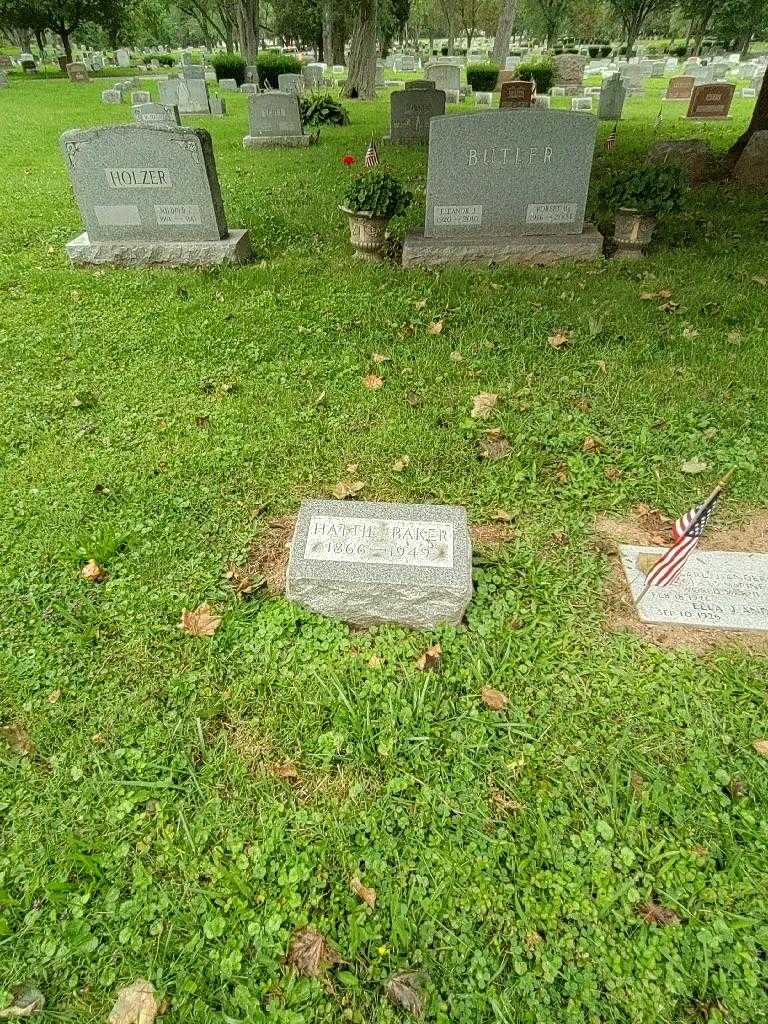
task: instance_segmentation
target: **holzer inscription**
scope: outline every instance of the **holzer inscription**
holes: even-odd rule
[[[168,168],[108,168],[104,170],[108,182],[111,188],[131,188],[156,187],[169,188],[173,186]]]

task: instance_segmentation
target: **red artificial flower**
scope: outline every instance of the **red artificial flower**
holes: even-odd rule
[[[347,166],[352,166],[357,161],[353,155],[348,154],[344,156],[343,155],[342,160],[343,164]]]

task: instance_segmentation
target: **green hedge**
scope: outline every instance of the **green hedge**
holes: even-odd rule
[[[496,86],[499,71],[499,67],[495,64],[491,63],[478,63],[468,65],[466,69],[467,82],[475,92],[493,92]]]
[[[235,80],[238,86],[242,85],[245,81],[246,69],[246,61],[240,54],[220,52],[212,55],[211,62],[215,70],[217,81],[230,78]]]
[[[526,61],[518,65],[516,72],[518,79],[536,82],[536,92],[541,95],[547,93],[555,81],[557,74],[554,63],[550,59],[543,58]]]
[[[259,83],[262,89],[266,81],[275,89],[279,88],[278,81],[278,76],[284,74],[299,74],[301,70],[301,62],[293,55],[274,52],[264,52],[257,56],[256,65],[258,69]]]

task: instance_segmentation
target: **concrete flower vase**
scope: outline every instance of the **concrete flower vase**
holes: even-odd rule
[[[639,259],[643,256],[645,247],[650,243],[656,224],[656,218],[649,216],[643,215],[634,209],[620,208],[616,211],[614,240],[617,247],[615,255],[617,258],[632,259]]]
[[[351,244],[358,258],[374,261],[383,259],[386,240],[386,235],[389,218],[374,216],[364,211],[352,211],[345,207],[340,207],[341,211],[347,215],[349,223]]]

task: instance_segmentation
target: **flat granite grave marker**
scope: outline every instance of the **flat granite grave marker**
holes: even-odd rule
[[[671,78],[668,84],[666,92],[663,98],[665,100],[686,101],[690,100],[692,91],[695,85],[695,81],[694,76],[682,75]]]
[[[88,70],[85,64],[81,62],[74,62],[66,65],[67,74],[71,82],[84,84],[90,82]]]
[[[505,81],[501,86],[499,108],[504,109],[530,108],[532,106],[534,82],[522,80]]]
[[[459,624],[472,596],[472,550],[465,509],[459,507],[331,501],[303,501],[290,548],[286,592],[287,597],[319,613],[361,626],[393,622],[419,629],[430,629],[442,623]]]
[[[592,96],[582,96],[580,97],[572,97],[571,102],[571,107],[572,111],[583,111],[592,112]]]
[[[148,102],[134,105],[132,111],[135,123],[141,125],[164,126],[176,126],[181,124],[178,106],[170,106],[159,103]]]
[[[678,580],[664,587],[652,587],[635,607],[641,621],[666,625],[679,624],[698,628],[705,627],[735,630],[768,631],[768,554],[725,551],[696,551],[689,558]],[[643,590],[647,568],[643,568],[643,562],[652,564],[667,548],[620,545],[619,549],[622,564],[633,598],[637,599]]]
[[[390,134],[386,140],[395,144],[423,144],[429,142],[430,124],[432,118],[445,114],[446,94],[442,89],[429,89],[401,90],[390,94]]]
[[[729,118],[729,111],[735,88],[735,84],[725,83],[715,83],[693,87],[686,118],[694,120],[724,120]]]
[[[302,125],[298,96],[275,92],[258,94],[250,94],[248,98],[249,108],[249,134],[243,138],[243,146],[247,148],[280,147],[307,147],[313,140],[315,136],[304,134]]]
[[[101,92],[101,99],[104,104],[111,105],[118,105],[122,104],[123,97],[121,89],[108,89]]]
[[[476,114],[434,118],[430,124],[425,231],[407,233],[403,250],[402,265],[430,267],[455,263],[487,266],[498,262],[552,263],[562,259],[592,260],[601,254],[603,238],[593,225],[583,223],[598,124],[594,115],[533,108],[529,110],[497,110]]]
[[[228,231],[210,135],[203,129],[180,127],[172,128],[130,124],[66,131],[61,137],[61,147],[86,230],[66,246],[72,263],[78,265],[108,264],[117,266],[170,265],[207,265],[242,262],[251,253],[247,230]]]
[[[623,82],[618,74],[604,80],[599,93],[597,117],[602,121],[616,121],[621,120],[626,93]]]
[[[143,104],[151,103],[151,95],[149,91],[143,90],[138,90],[131,93],[130,101],[132,105]]]

